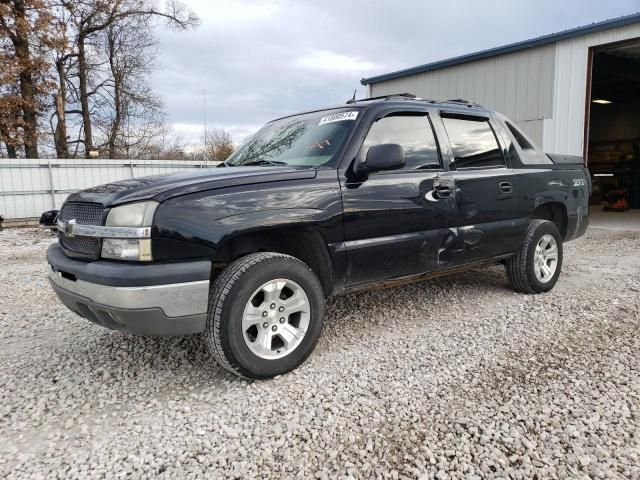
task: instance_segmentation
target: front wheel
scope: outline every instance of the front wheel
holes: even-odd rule
[[[321,284],[314,273],[306,264],[295,258],[284,254],[266,252],[247,255],[230,264],[218,277],[213,284],[210,291],[206,337],[210,351],[221,366],[235,374],[250,378],[268,378],[291,371],[302,363],[311,354],[321,334],[324,316],[324,296]]]
[[[525,239],[518,253],[506,261],[506,268],[508,279],[515,290],[526,293],[539,293],[551,290],[557,281],[562,267],[563,255],[562,239],[556,225],[546,220],[532,220],[528,227]]]

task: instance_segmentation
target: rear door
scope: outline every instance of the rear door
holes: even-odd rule
[[[357,178],[352,175],[352,161],[340,174],[344,214],[345,240],[348,262],[347,286],[352,287],[421,273],[437,269],[438,250],[442,239],[446,234],[455,206],[453,198],[435,202],[432,196],[434,188],[434,180],[445,172],[431,117],[438,112],[425,108],[389,108],[376,114],[363,134],[356,156],[365,156],[370,146],[385,143],[396,143],[401,145],[405,152],[406,164],[404,169],[372,173],[365,178]]]
[[[454,190],[456,209],[449,236],[442,245],[441,266],[454,266],[516,252],[522,240],[522,220],[518,216],[515,173],[508,161],[508,157],[500,141],[493,121],[489,115],[461,113],[457,111],[441,111],[439,118],[448,143],[447,147],[450,161],[449,172],[443,175],[449,187]]]

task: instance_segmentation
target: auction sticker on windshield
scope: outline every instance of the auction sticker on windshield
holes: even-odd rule
[[[338,113],[323,117],[319,120],[319,125],[322,125],[338,121],[351,120],[356,120],[358,115],[358,111],[350,111]]]

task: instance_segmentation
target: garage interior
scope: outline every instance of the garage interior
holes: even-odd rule
[[[588,126],[587,163],[592,176],[593,186],[592,205],[601,205],[604,211],[626,211],[630,209],[640,209],[640,37],[631,41],[597,47],[592,50],[591,89],[587,104]]]

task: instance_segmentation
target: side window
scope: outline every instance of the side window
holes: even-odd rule
[[[518,129],[513,125],[509,122],[505,122],[506,125],[522,150],[530,150],[535,149],[530,143]]]
[[[519,159],[522,164],[527,165],[534,165],[551,164],[553,163],[540,149],[535,147],[530,140],[526,137],[524,133],[507,120],[504,120],[504,123],[513,137],[509,151],[510,155]],[[519,147],[521,151],[519,153],[514,146],[513,138]]]
[[[428,169],[437,169],[441,167],[440,157],[436,141],[430,121],[427,115],[393,114],[379,119],[372,125],[363,143],[360,154],[366,156],[370,146],[387,143],[395,143],[400,145],[404,148],[406,164],[403,170]]]
[[[450,141],[457,169],[463,168],[505,166],[505,160],[494,133],[488,121],[484,119],[474,119],[450,117],[442,117]]]

